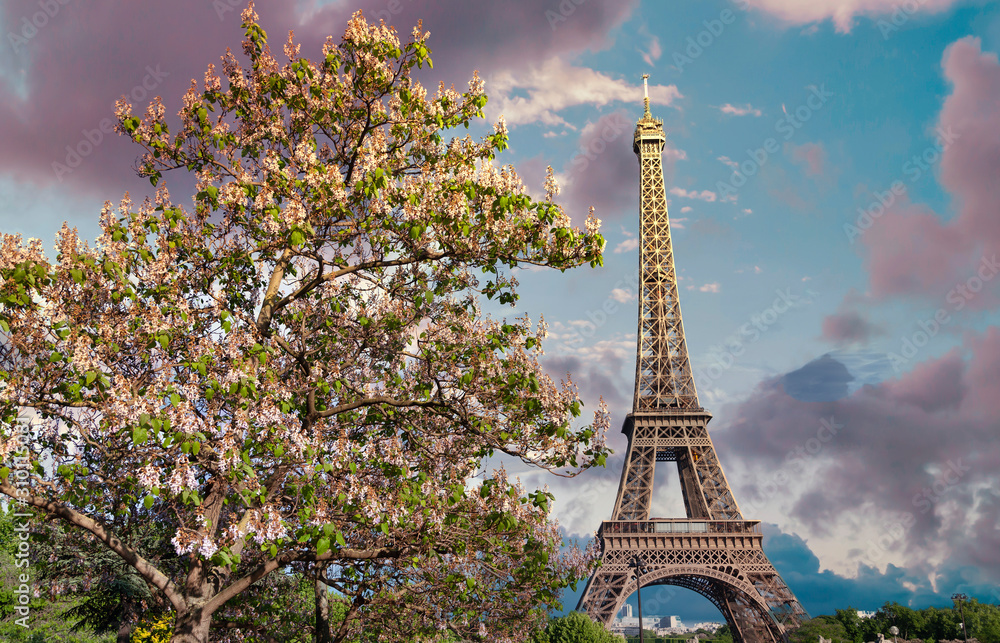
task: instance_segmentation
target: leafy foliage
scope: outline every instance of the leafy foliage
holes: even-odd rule
[[[4,234],[0,240],[0,328],[9,340],[0,353],[0,458],[18,448],[8,426],[26,407],[38,414],[26,502],[70,529],[89,533],[80,549],[59,552],[46,573],[70,581],[67,563],[94,560],[86,573],[109,582],[72,613],[80,622],[104,629],[136,619],[139,608],[175,612],[173,641],[204,643],[220,616],[224,639],[258,635],[271,608],[304,609],[291,572],[329,584],[347,607],[332,636],[340,642],[364,634],[375,622],[384,641],[448,636],[477,640],[519,640],[544,623],[543,610],[557,604],[561,589],[587,576],[595,550],[560,552],[560,532],[549,516],[552,494],[526,490],[503,471],[483,468],[498,453],[568,476],[605,461],[607,416],[602,405],[590,426],[573,426],[582,406],[572,381],[556,385],[539,366],[545,324],[491,319],[480,312],[479,296],[514,305],[517,298],[513,269],[526,264],[562,269],[600,264],[604,241],[592,216],[581,231],[554,200],[557,190],[550,171],[545,200],[531,199],[513,168],[493,165],[508,143],[503,120],[482,141],[445,136],[481,117],[487,99],[477,76],[462,94],[443,86],[431,97],[410,72],[431,62],[424,32],[402,45],[393,30],[353,17],[339,46],[329,39],[318,63],[302,58],[290,34],[279,66],[251,4],[243,14],[245,69],[231,52],[224,57],[225,86],[213,67],[184,97],[179,126],[172,126],[158,97],[140,119],[124,99],[117,104],[118,129],[146,150],[139,169],[158,189],[154,200],[105,205],[96,249],[63,226],[54,263],[45,257],[40,242]],[[190,171],[197,179],[193,212],[173,202],[163,182],[165,172]],[[22,491],[3,473],[0,492],[14,498]],[[94,552],[107,549],[127,564],[117,569]],[[267,603],[268,587],[290,601]]]
[[[623,639],[608,632],[603,625],[595,622],[587,615],[576,611],[573,611],[564,616],[551,618],[543,631],[534,635],[533,643],[621,643]]]
[[[835,619],[844,629],[844,640],[856,643],[876,641],[879,633],[891,639],[889,628],[895,625],[899,630],[898,640],[950,641],[962,638],[961,629],[962,615],[958,607],[943,609],[931,607],[917,610],[892,602],[886,602],[871,618],[859,619],[855,609],[837,610]],[[963,609],[970,639],[975,638],[981,643],[1000,643],[1000,605],[983,604],[974,599],[964,602]]]
[[[789,633],[789,643],[816,643],[820,637],[831,640],[835,643],[852,643],[853,639],[849,638],[843,625],[838,616],[828,615],[821,615],[803,622],[801,627]]]

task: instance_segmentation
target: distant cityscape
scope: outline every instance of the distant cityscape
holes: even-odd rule
[[[642,625],[643,629],[654,632],[659,636],[686,634],[702,630],[714,633],[724,625],[720,622],[702,622],[689,626],[685,625],[679,616],[644,615]],[[613,633],[628,636],[638,635],[640,629],[638,616],[633,614],[633,609],[630,604],[626,604],[609,626],[609,630]]]

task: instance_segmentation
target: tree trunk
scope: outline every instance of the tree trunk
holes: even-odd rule
[[[204,612],[202,608],[193,608],[185,614],[178,616],[174,626],[174,631],[169,643],[210,643],[209,633],[211,625],[212,615]]]
[[[315,582],[315,632],[314,639],[315,643],[331,643],[332,639],[329,618],[329,596],[327,587],[318,577],[326,573],[326,565],[319,564],[317,571],[317,578]]]
[[[117,643],[129,643],[131,638],[131,634],[133,629],[133,625],[128,623],[121,623],[117,633]]]

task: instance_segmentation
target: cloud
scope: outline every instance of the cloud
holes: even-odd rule
[[[809,402],[817,402],[834,401],[845,397],[848,392],[848,385],[854,378],[845,365],[830,355],[825,355],[810,362],[801,368],[786,374],[780,379],[780,385],[786,394],[798,400]]]
[[[869,275],[870,291],[877,300],[901,296],[931,297],[944,304],[944,294],[958,281],[964,281],[974,273],[974,267],[970,268],[968,257],[976,242],[953,224],[947,224],[930,208],[924,205],[909,203],[905,196],[899,198],[860,239],[866,252],[865,266]]]
[[[689,206],[683,206],[680,211],[682,213],[687,213],[692,211],[692,208]]]
[[[498,99],[488,104],[486,113],[493,120],[502,113],[510,126],[532,123],[542,123],[550,126],[569,125],[558,112],[579,105],[603,106],[616,102],[625,102],[641,106],[643,98],[643,88],[638,84],[615,78],[589,68],[573,66],[560,57],[552,57],[539,65],[515,72],[509,71],[496,74],[490,80]],[[651,102],[659,106],[668,106],[682,96],[675,85],[650,85],[649,92]]]
[[[566,355],[547,357],[542,362],[543,368],[557,381],[564,379],[568,372],[579,389],[579,394],[586,404],[595,408],[598,400],[603,397],[610,408],[623,409],[628,401],[625,394],[619,390],[620,381],[612,376],[621,371],[629,352],[621,346],[607,342],[598,342],[596,345],[578,348],[579,355]],[[634,351],[634,343],[630,345]]]
[[[717,196],[716,193],[708,190],[696,191],[688,191],[682,188],[674,186],[669,191],[670,194],[684,198],[703,200],[709,202],[713,202],[717,200]]]
[[[838,345],[854,343],[867,343],[872,337],[885,334],[884,329],[870,322],[855,311],[845,311],[826,316],[822,322],[822,338]]]
[[[662,50],[658,36],[652,36],[650,42],[648,51],[640,51],[643,59],[649,66],[655,66],[655,62],[659,59],[662,54]]]
[[[852,607],[863,610],[875,610],[888,601],[919,607],[929,606],[950,607],[952,588],[962,587],[963,591],[986,602],[993,602],[990,585],[978,570],[956,565],[945,568],[937,578],[937,587],[930,578],[918,571],[902,569],[890,564],[883,573],[869,565],[861,565],[855,577],[846,577],[821,568],[820,561],[804,538],[794,533],[786,533],[774,524],[763,524],[763,549],[772,563],[807,611],[814,617],[823,614],[833,615],[835,610],[845,608],[844,598],[848,596]]]
[[[746,4],[753,8],[766,12],[785,22],[795,25],[800,25],[827,20],[832,20],[838,33],[846,33],[850,31],[856,18],[860,16],[878,17],[889,16],[895,11],[901,11],[899,0],[746,0]],[[958,0],[923,0],[914,4],[918,11],[932,13],[942,12],[958,2]]]
[[[729,167],[734,169],[738,169],[739,163],[733,160],[726,156],[721,156],[716,159],[723,163]]]
[[[630,252],[638,248],[639,244],[639,241],[637,237],[632,237],[620,242],[614,249],[614,253],[618,254],[626,252]]]
[[[945,307],[953,289],[968,286],[974,296],[960,295],[970,309],[995,309],[1000,303],[1000,280],[991,279],[996,274],[994,256],[1000,253],[1000,217],[996,217],[996,204],[1000,202],[1000,181],[995,180],[1000,171],[1000,112],[993,107],[1000,102],[1000,63],[995,53],[982,52],[979,39],[966,37],[951,44],[944,52],[942,64],[945,79],[953,86],[945,100],[935,129],[937,145],[927,149],[940,155],[940,184],[951,196],[957,210],[954,216],[944,217],[926,205],[910,202],[904,195],[897,198],[860,238],[873,297],[880,300],[904,297],[920,299]]]
[[[701,292],[719,293],[721,289],[720,284],[716,282],[711,282],[713,283],[708,283],[701,286],[697,289]]]
[[[801,145],[788,144],[788,149],[794,162],[804,165],[806,175],[811,176],[816,176],[821,175],[825,172],[826,152],[822,143],[807,142]]]
[[[763,116],[761,110],[754,108],[749,104],[740,105],[738,106],[727,103],[718,108],[723,113],[738,116],[751,115],[757,117]]]
[[[123,94],[134,95],[133,104],[140,114],[154,94],[162,96],[169,115],[177,112],[191,79],[201,79],[210,62],[218,67],[227,47],[241,52],[240,3],[173,0],[124,9],[114,0],[93,0],[87,3],[60,3],[59,11],[22,47],[10,52],[9,65],[0,79],[0,170],[21,184],[56,185],[117,200],[124,189],[146,190],[130,171],[140,150],[124,137],[101,131],[102,119],[112,118],[114,102]],[[330,35],[339,41],[351,12],[360,9],[369,20],[386,19],[406,38],[420,18],[428,31],[435,67],[418,72],[423,83],[433,88],[441,81],[462,88],[479,62],[481,75],[527,69],[537,62],[609,46],[608,33],[628,18],[638,1],[592,0],[576,7],[571,19],[552,27],[545,18],[545,7],[529,0],[513,0],[501,3],[390,3],[396,12],[392,14],[384,0],[362,0],[354,3],[257,3],[256,8],[280,62],[282,41],[292,28],[305,56],[320,58],[323,41]],[[17,0],[0,4],[0,23],[13,27],[38,10],[37,1]],[[66,163],[68,146],[89,152],[71,173],[57,178],[52,163]],[[675,90],[659,86],[656,96],[665,104],[674,98]],[[639,87],[621,98],[639,103]],[[159,71],[158,80],[147,79],[147,66]],[[167,175],[168,183],[176,189],[180,175]],[[577,70],[574,81],[588,76]]]
[[[992,545],[1000,542],[994,522],[990,533],[983,521],[995,520],[998,499],[993,491],[1000,486],[1000,443],[996,438],[996,417],[1000,416],[1000,399],[994,385],[1000,375],[1000,328],[991,328],[981,334],[966,334],[962,347],[940,357],[924,360],[909,372],[880,383],[863,386],[846,395],[843,386],[855,376],[838,356],[825,356],[787,374],[764,381],[748,400],[725,409],[725,416],[735,418],[719,432],[725,444],[746,456],[741,461],[750,474],[736,495],[750,506],[767,506],[766,497],[780,497],[786,516],[816,535],[855,543],[854,564],[883,565],[891,559],[913,566],[925,565],[930,560],[977,566],[991,574],[1000,574],[1000,547],[989,550],[978,539],[982,533]],[[859,521],[863,524],[879,523],[897,532],[889,546],[873,555],[855,528]],[[816,429],[832,419],[833,430]],[[788,475],[775,484],[776,470]],[[869,511],[874,518],[861,518]]]
[[[635,293],[630,290],[618,288],[614,288],[611,293],[611,298],[620,303],[626,303],[634,300],[638,297]]]
[[[581,223],[590,206],[594,206],[601,220],[608,221],[635,216],[638,211],[638,195],[639,165],[632,148],[632,134],[634,130],[634,117],[622,109],[602,116],[596,121],[587,124],[580,132],[576,153],[564,167],[560,179],[563,189],[562,198],[568,203],[576,221]],[[684,152],[675,148],[669,139],[664,150],[662,164],[665,181],[669,183],[672,179],[676,160],[686,158]]]

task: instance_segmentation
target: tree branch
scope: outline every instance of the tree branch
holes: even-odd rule
[[[186,612],[188,607],[181,595],[176,592],[174,583],[164,574],[136,551],[124,543],[113,533],[109,531],[96,521],[63,503],[50,501],[33,495],[24,496],[21,489],[14,486],[7,481],[0,482],[0,492],[16,500],[24,502],[73,525],[89,531],[133,568],[146,580],[165,593],[173,606],[179,613]]]

